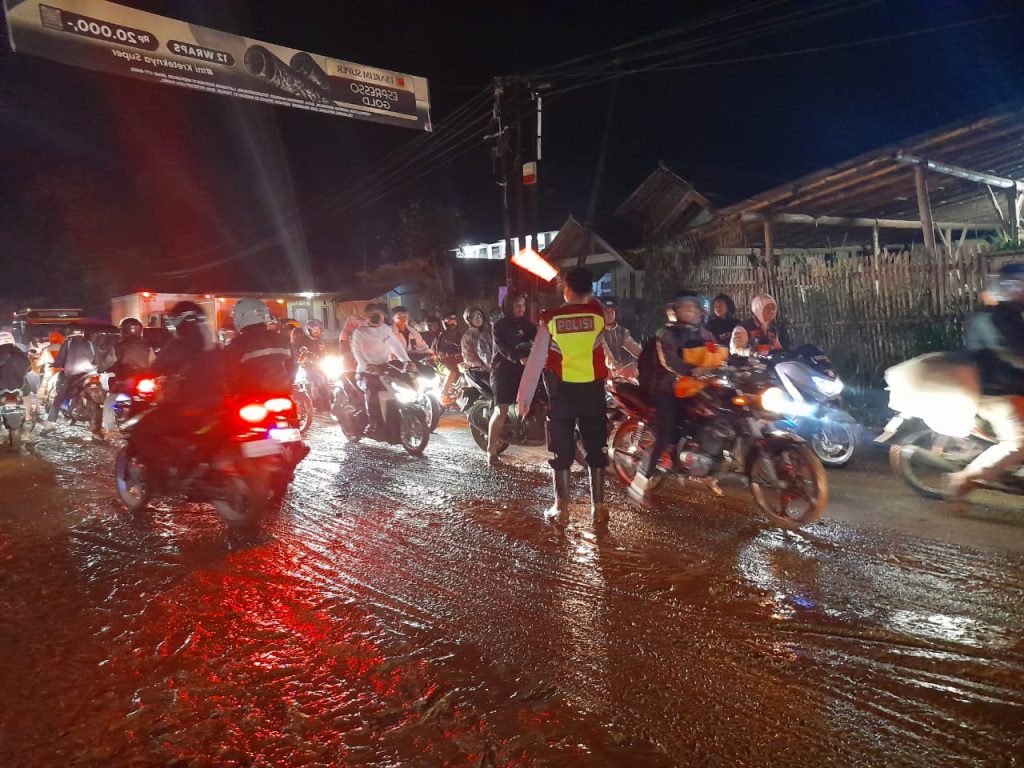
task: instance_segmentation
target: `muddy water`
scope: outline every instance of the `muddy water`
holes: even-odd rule
[[[828,521],[798,535],[780,533],[753,520],[742,496],[717,503],[672,490],[652,513],[619,507],[606,534],[592,534],[581,502],[564,536],[539,521],[548,481],[532,458],[514,457],[498,472],[488,469],[463,431],[442,427],[420,461],[378,444],[351,445],[324,423],[280,514],[255,538],[229,536],[209,508],[175,501],[132,517],[112,497],[109,448],[80,441],[41,443],[33,457],[0,461],[4,493],[0,532],[0,765],[766,765],[1018,765],[1024,758],[1024,560]]]

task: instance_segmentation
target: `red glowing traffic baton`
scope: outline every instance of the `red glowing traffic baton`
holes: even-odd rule
[[[531,248],[525,248],[513,255],[511,259],[511,263],[524,270],[538,277],[546,282],[551,282],[558,274],[558,269],[545,259],[541,255]]]

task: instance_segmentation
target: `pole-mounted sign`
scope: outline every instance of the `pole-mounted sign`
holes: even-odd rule
[[[3,0],[13,49],[81,67],[220,94],[329,114],[431,131],[429,95],[427,79],[357,64],[263,42],[153,14],[102,0]]]

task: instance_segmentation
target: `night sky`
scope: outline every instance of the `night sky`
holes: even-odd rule
[[[865,2],[645,3],[543,2],[240,2],[154,0],[126,5],[267,41],[430,78],[435,126],[499,75],[530,74],[579,56],[606,51],[585,63],[588,73],[536,78],[553,84],[545,113],[545,159],[541,169],[541,225],[555,229],[569,213],[585,213],[613,86],[610,80],[558,93],[570,86],[607,77],[615,47],[716,13],[754,9],[705,31],[716,36],[716,50],[693,50],[699,31],[664,36],[619,55],[675,47],[687,68],[631,74],[618,81],[597,216],[607,214],[661,160],[720,205],[889,142],[1019,101],[1024,80],[1024,14],[1020,2]],[[119,288],[164,288],[157,273],[201,266],[249,248],[301,213],[305,224],[244,260],[226,263],[175,282],[202,290],[279,288],[290,280],[300,290],[297,263],[310,263],[320,289],[333,289],[364,262],[377,263],[390,240],[398,210],[417,198],[460,213],[466,241],[494,240],[501,236],[499,200],[488,146],[471,142],[452,163],[423,162],[440,131],[382,184],[379,164],[419,136],[415,131],[259,104],[85,71],[11,52],[5,34],[0,59],[3,188],[0,209],[5,236],[0,243],[1,299],[75,301],[75,292],[96,263],[94,282],[115,273]],[[952,28],[850,48],[836,45],[948,25]],[[749,26],[789,19],[774,33],[744,39]],[[824,50],[779,58],[778,52],[820,47]],[[400,190],[395,185],[425,171],[426,176]],[[483,98],[469,116],[483,115],[490,102]]]

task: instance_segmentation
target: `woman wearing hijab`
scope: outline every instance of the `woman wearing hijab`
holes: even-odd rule
[[[741,321],[737,318],[735,305],[731,297],[723,293],[718,295],[712,300],[711,313],[706,320],[705,327],[712,335],[716,343],[724,347],[728,347],[734,327],[741,325]]]
[[[753,317],[744,324],[749,336],[749,344],[751,349],[762,353],[782,349],[781,330],[776,320],[778,311],[776,301],[768,294],[760,294],[752,300],[752,311]]]

